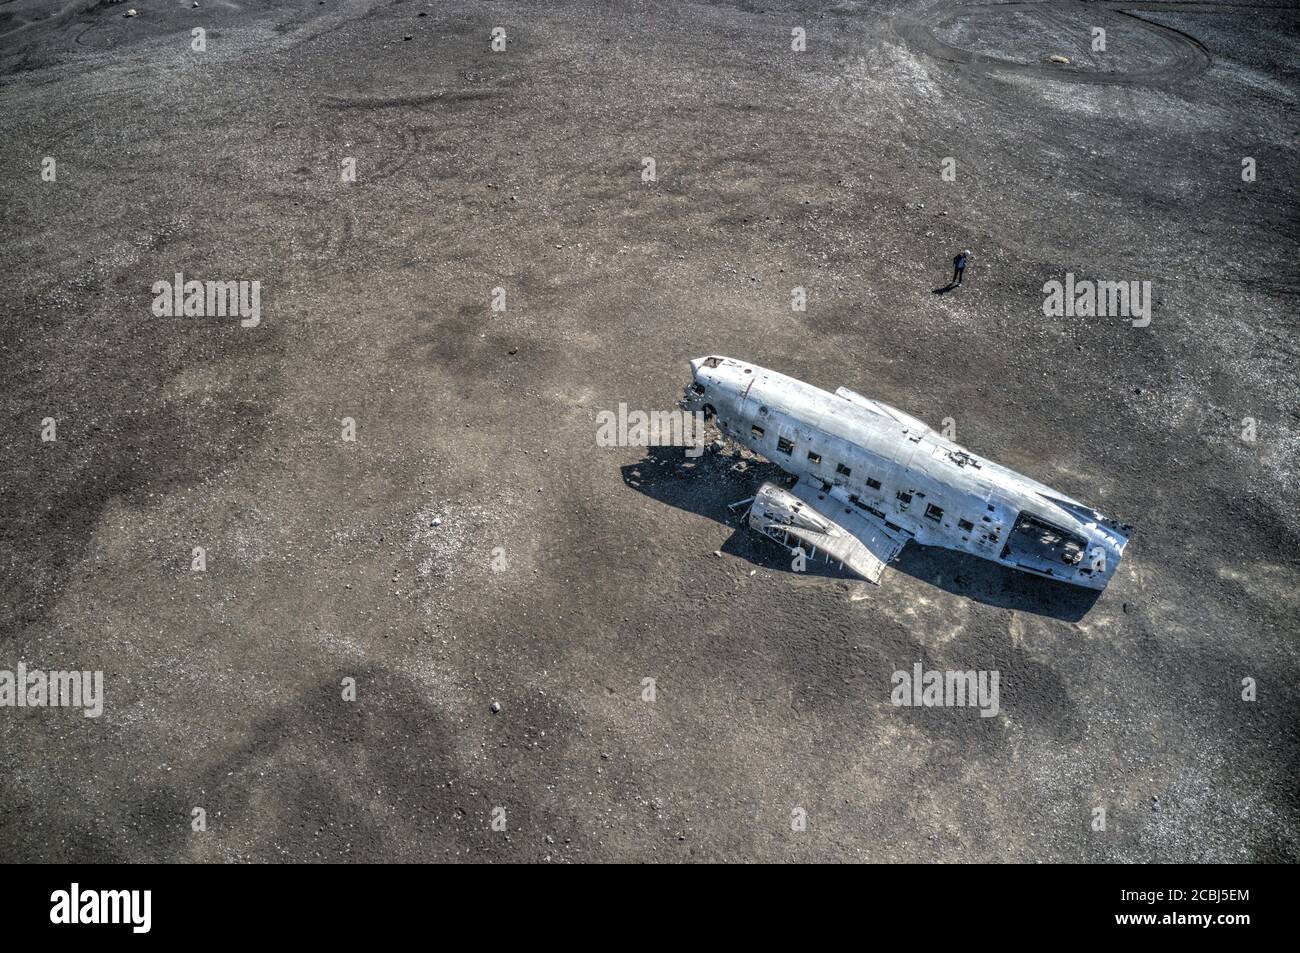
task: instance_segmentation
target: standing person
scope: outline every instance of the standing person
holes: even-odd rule
[[[952,281],[952,285],[961,285],[966,267],[971,256],[971,251],[967,248],[954,258],[954,272]]]

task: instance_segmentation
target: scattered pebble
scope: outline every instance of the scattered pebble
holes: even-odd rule
[[[499,702],[494,700],[490,706],[490,711],[494,714],[498,713],[501,710],[501,706]]]

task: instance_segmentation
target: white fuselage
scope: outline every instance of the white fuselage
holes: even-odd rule
[[[883,522],[892,531],[923,544],[962,551],[1028,572],[1093,589],[1103,589],[1115,570],[1127,539],[1129,528],[1036,481],[973,454],[900,411],[843,388],[833,394],[779,373],[729,358],[711,357],[691,361],[694,380],[687,388],[684,406],[714,416],[721,432],[802,479],[818,485],[832,497]]]

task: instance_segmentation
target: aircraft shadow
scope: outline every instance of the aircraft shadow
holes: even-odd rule
[[[719,452],[710,449],[695,459],[687,458],[681,447],[650,447],[641,461],[620,468],[625,485],[659,502],[714,520],[735,529],[721,551],[774,571],[794,572],[790,555],[784,548],[749,529],[744,523],[747,505],[729,509],[729,505],[752,496],[765,480],[787,486],[794,479],[772,463],[754,457],[744,458],[732,448]],[[960,596],[993,606],[1074,622],[1082,619],[1098,599],[1100,592],[1037,577],[967,554],[911,542],[887,570],[881,584],[888,586],[888,572],[901,572]],[[807,560],[803,576],[854,579],[860,578],[818,555]]]

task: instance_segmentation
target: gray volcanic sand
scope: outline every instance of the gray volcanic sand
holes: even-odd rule
[[[1295,13],[1240,3],[981,9],[947,3],[267,2],[135,0],[117,4],[11,2],[0,5],[0,263],[4,269],[0,668],[102,669],[107,693],[101,718],[66,709],[0,708],[0,859],[29,861],[450,860],[1296,861],[1300,546],[1297,199],[1300,36]],[[954,430],[963,445],[1137,525],[1118,573],[1100,598],[949,553],[909,549],[876,588],[816,562],[802,575],[728,510],[774,469],[724,450],[690,462],[680,449],[596,446],[596,414],[613,408],[672,409],[695,356],[741,357],[832,390],[842,384]],[[914,665],[1000,672],[1000,713],[891,705],[891,673]],[[180,272],[193,279],[260,281],[262,320],[154,317],[151,286]],[[1153,321],[1043,315],[1044,282],[1076,278],[1152,281]],[[975,251],[963,288],[936,296],[962,247]],[[1091,25],[1108,29],[1107,52],[1090,50]],[[807,288],[807,312],[791,310],[792,288]]]

